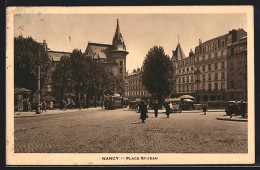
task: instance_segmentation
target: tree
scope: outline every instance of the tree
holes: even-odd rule
[[[32,37],[24,38],[21,36],[14,38],[14,85],[18,87],[23,87],[29,89],[36,92],[37,86],[38,67],[39,63],[39,54],[40,56],[40,62],[41,72],[40,76],[41,80],[41,87],[45,84],[49,77],[48,72],[49,74],[50,64],[50,60],[47,53],[41,44],[32,39]]]
[[[70,57],[66,56],[62,56],[59,63],[57,65],[55,70],[53,71],[52,76],[52,84],[54,93],[57,99],[61,102],[61,101],[64,97],[64,94],[66,90],[69,86],[71,82],[72,78],[72,72],[71,68]]]
[[[165,54],[163,47],[159,46],[154,46],[154,47],[150,49],[143,63],[142,82],[144,86],[145,86],[147,90],[154,98],[158,99],[160,103],[163,102],[163,99],[169,96],[173,89],[174,84],[173,73],[173,67],[171,62],[169,56]]]

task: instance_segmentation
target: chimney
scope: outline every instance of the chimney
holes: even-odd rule
[[[202,44],[202,40],[200,38],[199,40],[199,44]]]

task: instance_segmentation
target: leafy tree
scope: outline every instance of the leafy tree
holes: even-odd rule
[[[153,97],[158,99],[160,103],[164,100],[163,99],[169,96],[173,89],[174,82],[173,77],[173,67],[170,60],[169,56],[165,54],[163,47],[159,46],[154,46],[154,47],[150,49],[143,63],[142,83],[146,88],[149,93],[152,94]]]
[[[41,86],[42,86],[48,81],[49,75],[50,64],[50,60],[47,53],[41,44],[32,39],[32,37],[24,38],[21,36],[14,38],[14,85],[18,87],[23,87],[29,89],[33,91],[36,91],[37,87],[38,67],[39,63],[40,63],[40,68],[41,74],[40,73],[41,82]],[[39,53],[40,55],[40,62],[39,61]]]
[[[66,56],[62,56],[59,63],[57,65],[55,70],[53,71],[52,76],[52,82],[54,93],[57,99],[61,102],[61,101],[64,97],[65,92],[67,88],[71,85],[72,75],[71,65],[70,61],[70,57]]]

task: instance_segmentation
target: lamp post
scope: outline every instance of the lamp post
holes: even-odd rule
[[[39,48],[38,61],[38,74],[37,81],[38,85],[37,94],[37,107],[36,114],[40,114],[41,113],[40,110],[40,50]]]

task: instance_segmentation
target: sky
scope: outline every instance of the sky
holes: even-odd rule
[[[159,45],[163,47],[166,54],[172,57],[172,52],[176,47],[179,41],[182,48],[187,57],[191,48],[194,52],[194,48],[199,44],[199,38],[204,42],[208,40],[228,33],[229,30],[243,28],[246,32],[247,30],[246,14],[241,13],[227,14],[152,14],[68,14],[42,14],[18,14],[14,16],[14,37],[21,35],[24,37],[30,36],[39,43],[46,39],[49,49],[56,51],[61,51],[72,52],[73,49],[81,49],[82,52],[85,52],[88,42],[107,44],[112,44],[112,40],[116,29],[116,20],[119,19],[120,30],[125,42],[126,48],[129,53],[126,60],[126,69],[130,72],[137,67],[141,67],[144,59],[149,50],[155,45]]]

